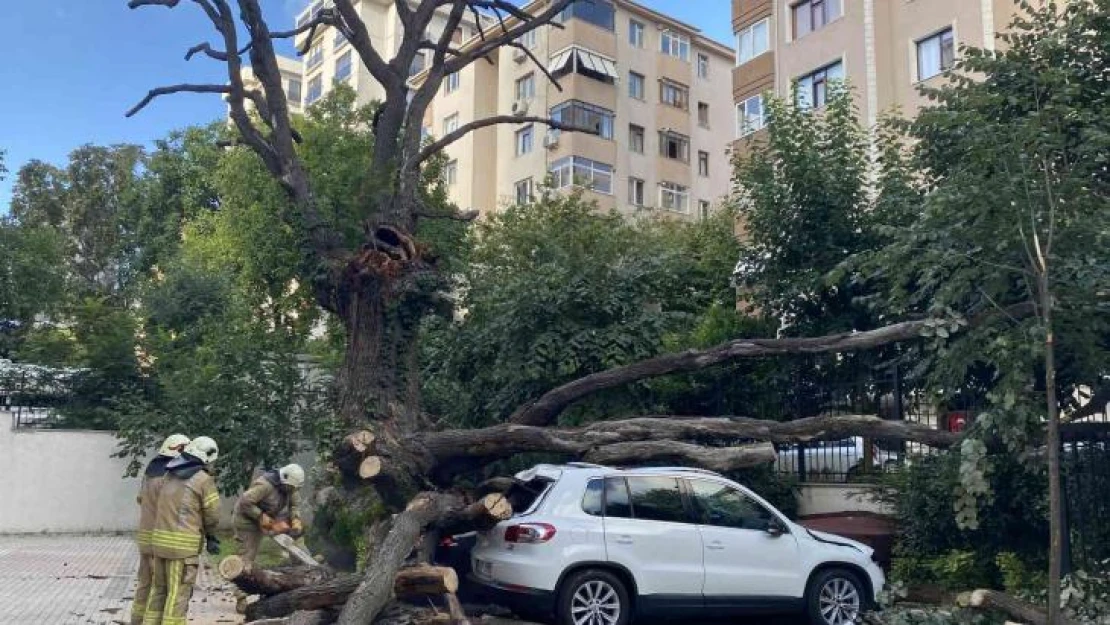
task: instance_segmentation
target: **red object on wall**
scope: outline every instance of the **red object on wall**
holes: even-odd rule
[[[947,414],[947,429],[951,432],[957,433],[962,432],[971,420],[970,416],[967,412],[961,411],[954,411]]]

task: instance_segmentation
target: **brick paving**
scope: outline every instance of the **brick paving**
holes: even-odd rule
[[[31,536],[0,536],[0,625],[106,625],[128,622],[138,556],[131,538],[127,536],[79,536],[35,535]],[[234,611],[234,601],[213,570],[202,572],[190,609],[189,623],[199,625],[217,625],[242,623]]]

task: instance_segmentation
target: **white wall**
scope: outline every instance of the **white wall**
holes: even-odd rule
[[[14,414],[0,410],[0,533],[75,532],[106,532],[132,530],[136,527],[138,511],[135,499],[139,484],[137,479],[123,477],[128,460],[110,457],[117,448],[117,440],[112,433],[87,431],[13,430]]]
[[[889,507],[874,501],[870,494],[869,486],[861,484],[833,484],[807,483],[801,485],[798,493],[799,517],[849,512],[866,512],[885,515],[893,514]]]

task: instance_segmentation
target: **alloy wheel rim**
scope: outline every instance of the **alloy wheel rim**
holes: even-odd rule
[[[575,625],[616,625],[621,615],[621,605],[620,598],[615,588],[610,584],[601,580],[591,580],[578,587],[571,600],[570,611],[572,619]]]
[[[858,622],[860,614],[860,595],[854,583],[847,579],[837,577],[827,581],[822,588],[819,597],[819,609],[822,618],[827,625],[850,625]]]

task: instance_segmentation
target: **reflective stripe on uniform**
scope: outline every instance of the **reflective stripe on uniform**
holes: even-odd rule
[[[184,564],[184,560],[169,560],[167,563],[167,593],[165,605],[163,610],[162,625],[174,625],[175,621],[174,614],[180,589],[180,586]],[[182,618],[179,622],[184,623]]]
[[[212,493],[204,499],[203,505],[207,508],[219,505],[219,495],[216,493]]]
[[[139,530],[136,535],[136,540],[139,545],[150,545],[152,540],[152,530]]]
[[[201,541],[201,535],[191,532],[181,532],[165,530],[153,530],[151,544],[156,547],[171,549],[191,550],[195,551],[199,550]]]

